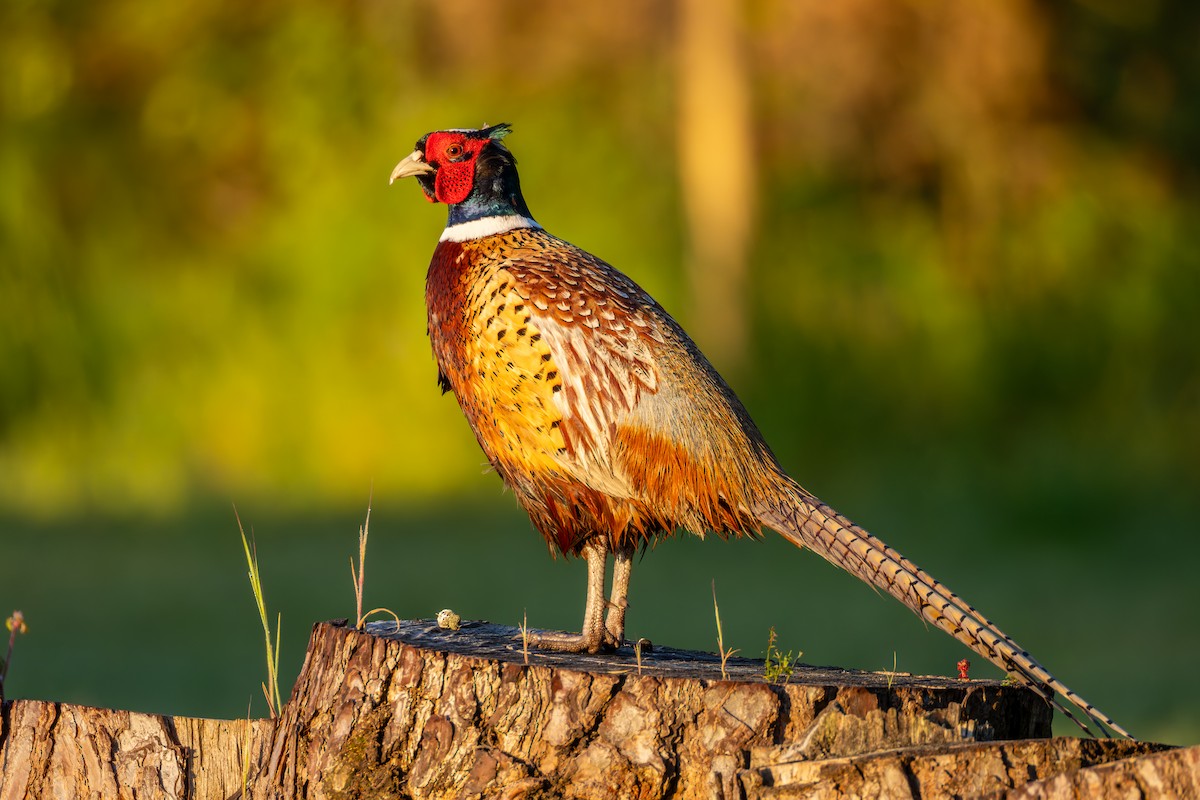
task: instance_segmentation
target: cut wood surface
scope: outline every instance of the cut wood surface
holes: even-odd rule
[[[280,720],[200,720],[24,700],[6,703],[0,730],[0,800],[33,797],[221,798],[243,796],[270,798],[611,798],[1072,797],[1109,797],[1118,788],[1166,786],[1166,796],[1193,797],[1200,773],[1200,748],[1176,750],[1138,742],[1049,739],[1050,708],[1030,690],[991,682],[799,666],[785,685],[766,683],[761,660],[729,659],[724,679],[717,655],[661,648],[642,654],[640,669],[632,650],[596,656],[523,652],[517,628],[466,622],[459,631],[441,630],[431,621],[373,623],[360,632],[332,622],[315,626],[303,668]]]

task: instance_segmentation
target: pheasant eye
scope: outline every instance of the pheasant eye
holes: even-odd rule
[[[463,155],[464,149],[461,144],[454,143],[448,146],[445,151],[446,156],[452,159],[456,159]]]

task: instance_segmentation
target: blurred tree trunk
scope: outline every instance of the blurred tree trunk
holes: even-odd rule
[[[678,144],[679,170],[687,229],[687,266],[692,290],[686,323],[703,350],[726,372],[738,367],[747,345],[746,278],[756,211],[757,180],[752,129],[751,81],[743,47],[744,29],[741,0],[679,0],[677,44]]]

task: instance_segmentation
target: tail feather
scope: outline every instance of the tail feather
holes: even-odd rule
[[[1055,698],[1055,691],[1078,709],[1107,737],[1108,730],[1132,739],[1128,732],[1061,682],[986,617],[900,553],[841,515],[787,477],[779,495],[784,501],[755,508],[755,512],[761,521],[797,545],[807,548],[870,585],[886,591],[929,623],[942,630],[1024,683],[1091,735],[1093,731]]]

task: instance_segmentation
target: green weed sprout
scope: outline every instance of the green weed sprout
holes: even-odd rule
[[[793,675],[796,663],[803,654],[802,650],[794,655],[792,651],[784,653],[776,646],[777,636],[776,629],[772,626],[769,631],[768,644],[764,661],[763,679],[769,683],[778,684],[786,684]]]
[[[278,667],[281,620],[281,614],[277,616],[275,641],[273,646],[271,639],[271,634],[260,577],[256,548],[247,538],[239,516],[234,508],[248,566],[248,575],[257,606],[264,633],[267,668],[267,681],[262,683],[263,692],[267,702],[271,718],[278,718],[282,708],[282,704],[279,689]]]

